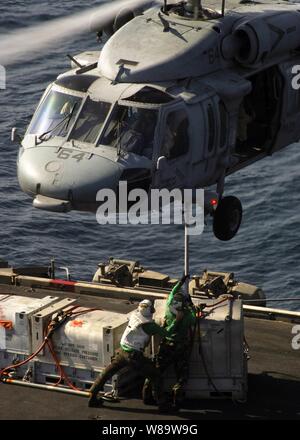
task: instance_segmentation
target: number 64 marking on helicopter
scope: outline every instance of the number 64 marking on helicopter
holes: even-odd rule
[[[84,152],[75,152],[74,150],[65,148],[61,148],[63,149],[60,149],[57,155],[58,158],[66,160],[67,159],[74,159],[78,162],[79,162],[84,159],[85,156],[87,158],[88,155]],[[73,154],[74,153],[76,154]]]

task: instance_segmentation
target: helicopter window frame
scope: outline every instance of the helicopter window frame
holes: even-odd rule
[[[43,94],[37,107],[27,128],[25,135],[36,136],[38,135],[30,132],[32,126],[36,116],[39,112],[41,108],[45,103],[51,92],[56,92],[67,95],[76,97],[81,98],[81,102],[74,120],[72,124],[69,128],[66,136],[53,136],[55,137],[64,139],[69,140],[69,136],[78,117],[81,111],[83,106],[86,99],[86,93],[72,90],[65,88],[54,83],[51,83],[46,89]],[[49,141],[54,138],[50,137],[52,138],[43,142],[43,143],[47,143]]]
[[[144,103],[131,101],[127,99],[121,99],[117,101],[117,103],[118,105],[123,106],[136,108],[155,109],[159,109],[163,106],[168,105],[166,104],[158,104]]]
[[[30,134],[29,131],[31,127],[33,121],[36,115],[39,111],[46,98],[49,94],[52,88],[53,87],[55,86],[54,83],[53,84],[49,84],[47,88],[45,90],[41,97],[36,109],[33,114],[31,118],[30,122],[27,127],[25,135],[33,136],[37,136],[36,135]]]
[[[203,114],[204,118],[205,130],[205,147],[203,155],[203,160],[206,160],[214,156],[216,153],[220,136],[218,125],[219,119],[220,118],[219,111],[219,96],[215,95],[211,97],[204,100],[201,104]],[[208,147],[211,145],[211,148]]]
[[[100,146],[99,141],[101,137],[103,130],[115,106],[114,103],[110,102],[106,100],[99,99],[99,100],[92,99],[90,95],[88,94],[84,94],[85,98],[79,111],[68,135],[67,140],[69,142],[79,143],[84,145],[87,146],[96,148],[96,147]],[[100,130],[94,142],[93,143],[87,142],[72,138],[72,133],[75,126],[85,105],[88,100],[89,99],[94,102],[101,102],[106,103],[110,105],[110,108],[108,112]]]
[[[111,121],[114,115],[115,110],[118,106],[134,108],[141,108],[151,110],[157,110],[157,122],[154,135],[153,142],[153,152],[154,152],[157,141],[157,134],[159,130],[159,123],[161,116],[161,111],[162,107],[165,107],[170,105],[169,103],[163,104],[154,104],[135,102],[123,99],[119,99],[119,100],[112,104],[111,109],[104,123],[100,134],[97,140],[96,144],[96,148],[101,147],[109,148],[114,150],[117,149],[113,146],[104,144],[101,142],[105,133],[107,127]],[[153,153],[152,155],[153,158]]]

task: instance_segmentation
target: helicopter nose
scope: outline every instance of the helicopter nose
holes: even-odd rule
[[[21,189],[26,193],[34,197],[42,197],[43,204],[39,200],[33,205],[40,208],[46,209],[44,201],[49,198],[49,210],[60,210],[58,207],[58,202],[68,201],[70,206],[76,209],[80,209],[80,205],[92,205],[96,203],[96,195],[99,190],[105,188],[116,190],[122,170],[117,163],[105,157],[84,152],[67,149],[61,150],[61,152],[54,148],[44,146],[31,148],[20,151],[18,162],[18,178]]]

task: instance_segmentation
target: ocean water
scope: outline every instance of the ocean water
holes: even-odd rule
[[[41,53],[39,57],[31,59],[30,54],[23,62],[7,67],[7,89],[0,92],[0,256],[14,265],[23,264],[47,264],[52,257],[56,258],[58,265],[68,266],[74,279],[90,280],[99,262],[107,260],[109,256],[139,260],[144,266],[179,277],[183,271],[184,247],[183,229],[179,226],[99,226],[93,214],[72,212],[68,214],[53,214],[33,209],[30,198],[20,191],[16,176],[16,161],[18,146],[10,142],[10,132],[13,125],[24,131],[44,89],[60,73],[70,68],[66,53],[75,54],[88,49],[98,49],[94,34],[87,34],[75,37],[70,34],[68,39]],[[200,273],[204,268],[234,272],[237,279],[258,285],[263,288],[268,298],[277,299],[289,297],[300,298],[300,148],[300,144],[293,144],[272,157],[263,160],[227,178],[226,193],[238,196],[243,204],[244,212],[243,223],[237,236],[231,242],[220,242],[214,237],[209,223],[203,234],[192,239],[190,260],[192,273]],[[99,1],[73,0],[50,1],[18,0],[0,2],[0,39],[14,29],[39,23],[58,17],[65,16],[99,4]],[[300,311],[300,301],[291,302],[281,301],[269,304]]]

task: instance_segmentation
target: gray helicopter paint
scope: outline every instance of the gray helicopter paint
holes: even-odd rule
[[[84,66],[98,62],[100,54],[100,51],[87,51],[75,56],[76,61],[81,65]],[[78,70],[78,65],[74,62],[71,59],[71,66],[75,71]]]
[[[104,46],[99,59],[99,68],[104,77],[120,82],[152,82],[174,80],[191,77],[193,78],[210,74],[217,70],[236,65],[232,59],[234,54],[228,54],[225,36],[230,35],[233,47],[232,35],[234,31],[244,29],[245,26],[252,30],[253,38],[257,35],[252,29],[256,30],[262,34],[261,57],[265,51],[271,55],[294,49],[297,45],[295,37],[300,29],[300,15],[297,6],[288,6],[295,11],[286,11],[286,6],[276,5],[255,5],[255,13],[252,6],[246,6],[235,9],[233,13],[228,13],[224,18],[206,21],[193,21],[181,20],[173,14],[169,17],[164,15],[164,20],[169,23],[170,29],[165,32],[163,23],[158,17],[159,11],[155,8],[129,22],[113,35]],[[224,43],[225,57],[222,53],[222,44]],[[249,21],[249,11],[252,15]]]
[[[101,100],[102,101],[113,103],[121,100],[125,100],[129,98],[145,87],[150,85],[147,83],[132,84],[130,83],[115,83],[104,77],[100,77],[88,88],[88,94],[93,100],[97,101]],[[160,90],[165,92],[168,86],[173,85],[173,83],[166,83],[164,84],[151,84],[151,87],[155,89]]]
[[[153,82],[175,80],[192,76],[198,76],[197,71],[202,63],[202,53],[217,44],[218,35],[208,27],[200,30],[190,27],[176,25],[173,32],[163,32],[163,24],[157,20],[147,21],[146,16],[140,16],[131,21],[117,32],[105,45],[100,55],[99,66],[101,73],[106,77],[113,80],[123,82]],[[206,73],[211,72],[211,66],[208,66]],[[201,43],[201,51],[196,50]],[[203,72],[203,65],[200,70]]]
[[[95,202],[97,190],[99,189],[99,181],[101,187],[117,189],[118,182],[122,171],[122,167],[107,158],[85,153],[81,157],[81,152],[70,149],[62,148],[58,153],[57,149],[45,146],[26,149],[19,158],[18,171],[18,177],[23,191],[29,194],[35,195],[40,193],[45,196],[57,199],[72,200],[83,200],[88,203]]]

